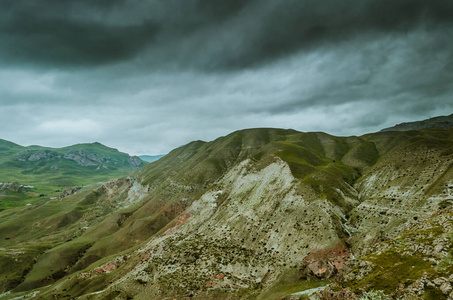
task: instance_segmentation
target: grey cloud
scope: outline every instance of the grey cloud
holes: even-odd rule
[[[47,0],[19,1],[3,0],[0,6],[0,137],[17,143],[62,146],[79,142],[98,141],[134,154],[160,154],[195,139],[210,140],[235,130],[253,127],[273,127],[292,128],[303,131],[323,131],[340,135],[361,134],[399,123],[453,112],[453,79],[452,2],[441,0],[426,1],[416,0],[315,1],[311,0],[243,0],[225,1],[203,0],[153,0],[65,1]]]
[[[240,0],[218,2],[216,6],[209,1],[201,0],[169,1],[136,1],[132,0],[98,1],[72,1],[38,0],[27,2],[7,1],[0,3],[0,52],[3,63],[14,62],[36,63],[45,66],[82,66],[113,63],[131,58],[148,48],[167,48],[166,40],[178,39],[203,25],[220,20],[240,9],[248,1]],[[156,42],[157,37],[161,43]]]
[[[394,32],[407,32],[422,24],[426,26],[435,27],[439,24],[450,24],[453,20],[453,3],[449,1],[433,1],[429,2],[421,0],[417,1],[408,0],[400,1],[337,1],[321,2],[314,0],[299,1],[299,0],[288,1],[256,3],[260,9],[267,4],[268,10],[257,17],[245,15],[254,19],[259,25],[255,26],[251,23],[243,22],[246,26],[240,26],[235,34],[240,39],[243,34],[244,47],[248,50],[241,53],[223,43],[225,49],[221,54],[225,58],[221,60],[225,67],[247,67],[281,57],[302,50],[310,51],[315,47],[335,47],[337,43],[364,35]],[[237,23],[245,20],[238,18]]]
[[[333,55],[324,55],[327,57],[318,69],[322,76],[317,76],[318,81],[314,83],[318,87],[311,92],[301,91],[296,93],[284,103],[277,103],[269,110],[274,113],[282,113],[297,110],[303,110],[307,107],[327,105],[338,105],[343,103],[365,101],[372,99],[388,99],[399,95],[399,101],[410,104],[415,107],[417,102],[424,103],[425,108],[418,112],[427,111],[431,104],[431,109],[445,101],[444,94],[453,94],[453,87],[451,83],[453,79],[453,72],[447,68],[453,63],[453,44],[444,43],[453,33],[453,29],[443,29],[429,32],[421,30],[408,34],[391,35],[369,40],[360,39],[360,44],[352,42],[336,47]],[[318,50],[317,53],[329,53],[333,50]],[[433,48],[428,55],[424,49],[428,47]]]

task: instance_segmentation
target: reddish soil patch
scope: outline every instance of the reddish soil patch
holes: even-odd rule
[[[180,226],[187,222],[187,221],[190,217],[191,216],[191,212],[188,212],[180,216],[179,217],[174,227],[168,229],[165,233],[166,234],[171,234],[175,232]]]
[[[345,262],[349,260],[351,254],[348,248],[341,244],[335,248],[327,249],[317,249],[310,252],[303,260],[307,272],[321,278],[330,278],[341,272]]]

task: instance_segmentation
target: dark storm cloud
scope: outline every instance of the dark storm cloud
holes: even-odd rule
[[[246,67],[278,58],[300,50],[310,50],[319,46],[331,47],[340,42],[359,36],[374,34],[394,32],[405,32],[421,25],[434,27],[444,23],[451,23],[453,19],[453,1],[425,1],[421,0],[385,1],[323,1],[309,0],[303,1],[294,0],[290,1],[277,1],[255,2],[256,10],[251,9],[249,14],[245,14],[245,18],[238,18],[236,22],[243,22],[244,26],[237,28],[237,38],[244,36],[243,46],[247,49],[241,53],[225,45],[225,50],[220,54],[228,60],[223,60],[224,66]],[[257,24],[252,24],[244,21],[249,16]],[[261,10],[266,8],[264,12],[255,16],[255,11]],[[234,55],[238,53],[242,55]]]
[[[352,42],[340,47],[336,47],[331,59],[323,63],[319,68],[328,71],[320,81],[321,85],[314,94],[299,95],[283,104],[276,104],[269,110],[274,113],[282,113],[297,110],[302,110],[306,107],[326,105],[336,105],[347,102],[358,102],[370,97],[385,99],[397,95],[403,95],[401,101],[414,104],[411,111],[421,113],[430,109],[437,101],[441,102],[446,100],[441,98],[434,100],[439,96],[453,93],[453,44],[450,39],[453,34],[453,28],[443,28],[439,30],[417,30],[409,34],[400,34],[373,40],[360,39],[360,45]]]
[[[23,61],[53,65],[105,64],[130,59],[141,54],[149,56],[148,62],[152,67],[169,61],[180,66],[212,69],[221,68],[243,68],[262,64],[301,50],[309,50],[320,46],[331,47],[337,43],[362,35],[407,31],[419,26],[439,26],[453,21],[453,2],[448,0],[399,0],[339,1],[295,0],[277,1],[247,0],[219,1],[209,0],[159,0],[139,1],[135,0],[87,1],[36,0],[32,1],[2,1],[0,5],[0,54],[4,61]]]
[[[74,20],[69,17],[70,10],[62,8],[62,11],[55,11],[54,5],[60,8],[62,1],[58,1],[60,5],[53,3],[55,1],[33,1],[31,6],[23,7],[7,7],[3,3],[0,8],[2,12],[0,24],[0,56],[4,62],[24,61],[47,64],[51,66],[60,65],[100,64],[123,59],[133,56],[145,45],[150,42],[158,31],[157,25],[149,21],[144,21],[140,24],[126,25],[106,24],[90,20]],[[93,8],[87,6],[88,10]]]
[[[239,10],[247,1],[240,0],[228,1],[219,1],[216,6],[210,1],[203,0],[195,1],[129,1],[125,0],[103,1],[76,1],[39,0],[30,2],[4,1],[0,2],[0,56],[4,62],[27,62],[52,65],[90,65],[103,64],[121,61],[134,57],[148,47],[155,47],[166,48],[166,40],[179,39],[184,35],[197,30],[202,25],[208,26],[208,22],[216,22]],[[155,40],[159,33],[160,43]]]
[[[257,127],[292,128],[303,131],[325,131],[332,134],[346,135],[370,132],[402,122],[423,119],[431,116],[450,114],[453,110],[453,2],[449,0],[337,0],[94,0],[35,0],[31,1],[3,0],[0,6],[0,137],[17,143],[62,146],[75,143],[98,141],[134,154],[159,154],[195,139],[209,140],[239,129]]]

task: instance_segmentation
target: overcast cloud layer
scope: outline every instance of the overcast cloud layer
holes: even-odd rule
[[[330,1],[294,0],[81,0],[74,1],[46,0],[23,1],[1,0],[0,8],[0,137],[23,145],[37,144],[58,147],[76,143],[96,141],[132,154],[160,154],[193,140],[210,140],[239,129],[258,127],[291,128],[302,131],[323,131],[336,135],[357,135],[379,130],[397,123],[453,113],[453,0],[334,0]]]

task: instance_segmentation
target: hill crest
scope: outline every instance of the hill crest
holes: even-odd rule
[[[420,121],[408,122],[401,123],[391,127],[380,130],[383,132],[388,131],[405,131],[414,130],[433,129],[435,128],[440,129],[444,129],[453,128],[453,114],[447,116],[441,116],[435,117]]]

